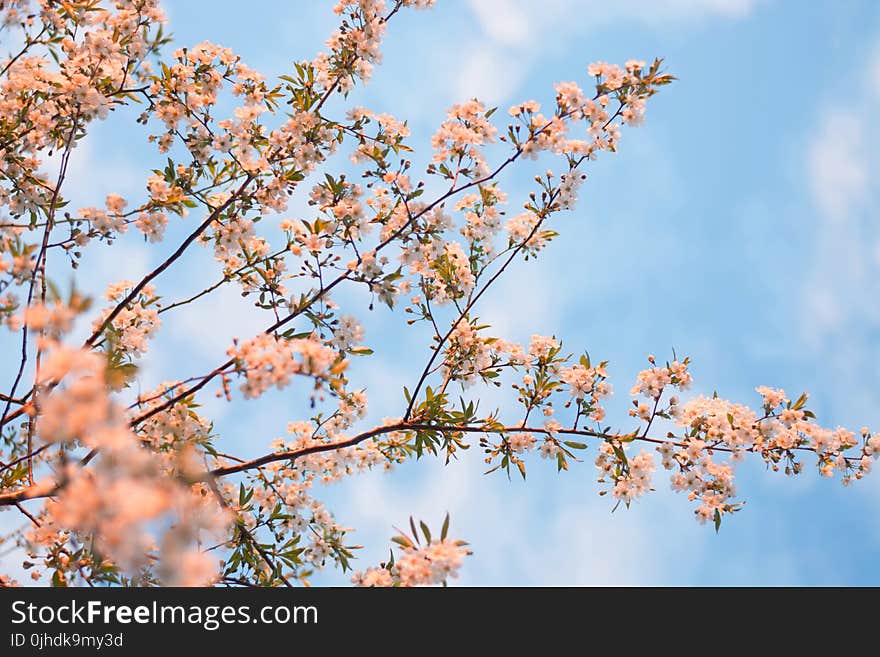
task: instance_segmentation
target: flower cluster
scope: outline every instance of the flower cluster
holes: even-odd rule
[[[480,147],[493,142],[497,134],[497,129],[489,120],[489,113],[484,105],[476,99],[464,103],[455,105],[448,111],[446,119],[432,138],[432,145],[435,151],[433,161],[448,166],[450,164],[463,174],[478,178],[488,173],[488,166]]]
[[[203,585],[215,579],[218,563],[197,547],[204,536],[221,536],[227,529],[228,518],[200,483],[192,487],[169,475],[162,462],[153,457],[130,430],[122,410],[110,399],[104,358],[97,353],[71,349],[55,344],[47,346],[47,357],[41,374],[44,385],[64,380],[64,384],[42,393],[37,403],[42,413],[37,424],[37,435],[48,443],[63,441],[73,447],[76,440],[98,454],[94,467],[67,463],[60,472],[64,485],[57,498],[47,503],[37,528],[27,535],[33,555],[43,549],[45,566],[55,570],[55,583],[65,583],[69,571],[82,573],[86,565],[95,572],[105,557],[118,567],[132,572],[154,564],[166,584]],[[158,539],[164,549],[158,557],[153,552]],[[71,563],[69,555],[75,552],[83,556]],[[90,545],[90,556],[86,557],[83,546]],[[37,486],[52,485],[41,481]]]
[[[157,302],[159,298],[155,295],[155,287],[150,284],[143,286],[131,300],[122,306],[122,301],[128,297],[135,286],[134,282],[123,280],[110,285],[104,295],[112,305],[93,321],[93,330],[104,325],[111,312],[117,312],[105,330],[105,334],[109,343],[108,350],[129,357],[139,357],[147,351],[149,339],[154,336],[161,326]]]
[[[406,550],[395,566],[395,575],[401,586],[419,586],[439,584],[450,578],[457,577],[459,568],[464,558],[468,553],[467,549],[451,541],[443,540],[435,540],[423,548]]]
[[[775,470],[779,470],[781,462],[787,475],[800,473],[804,465],[795,457],[798,450],[808,450],[817,454],[819,474],[828,478],[838,471],[842,473],[844,483],[848,483],[870,471],[879,441],[864,428],[860,435],[841,428],[827,429],[811,421],[813,414],[805,408],[806,394],[793,402],[787,398],[784,391],[761,386],[757,389],[764,401],[763,413],[759,415],[748,407],[718,398],[698,397],[689,401],[674,413],[675,422],[687,431],[678,445],[668,442],[660,447],[666,469],[677,471],[672,480],[674,489],[688,492],[689,497],[702,502],[696,512],[701,521],[714,520],[719,523],[722,515],[736,510],[740,505],[731,501],[735,494],[733,465],[748,452],[758,453]],[[718,463],[713,455],[717,452],[730,453],[732,461]]]
[[[493,352],[491,339],[486,339],[479,334],[480,328],[486,328],[466,320],[460,322],[451,333],[448,344],[443,365],[446,372],[446,378],[459,381],[464,385],[473,384],[479,378],[486,375],[497,362]]]
[[[599,453],[596,459],[596,466],[600,473],[599,482],[605,482],[607,477],[613,484],[611,491],[614,498],[627,504],[651,490],[651,476],[655,469],[652,455],[644,450],[640,451],[638,455],[632,458],[620,457],[623,453],[620,442],[615,440],[600,444]]]
[[[476,281],[470,259],[459,242],[449,242],[435,241],[422,246],[420,251],[412,254],[408,262],[410,271],[421,276],[423,289],[439,306],[464,298],[472,292]]]
[[[426,546],[408,545],[402,549],[402,554],[397,562],[387,568],[373,568],[354,574],[352,581],[356,586],[367,587],[381,587],[400,586],[404,587],[437,585],[445,583],[448,579],[457,577],[462,561],[470,553],[460,542],[445,539],[430,541]]]
[[[47,385],[52,381],[65,383],[40,396],[38,400],[41,414],[38,430],[40,437],[47,442],[71,442],[77,439],[92,448],[108,441],[112,442],[117,433],[113,428],[113,407],[107,393],[107,383],[105,377],[105,361],[99,354],[57,345],[48,352],[41,369],[41,383]]]
[[[581,414],[597,422],[601,422],[605,417],[605,409],[600,405],[601,401],[612,394],[612,387],[608,382],[607,363],[603,362],[596,366],[591,368],[589,358],[584,356],[578,364],[562,369],[559,374],[561,381],[569,385],[571,395],[577,404]]]
[[[243,375],[245,380],[240,387],[246,398],[258,397],[271,387],[285,388],[293,375],[303,375],[311,377],[317,382],[325,381],[344,370],[346,361],[340,361],[338,352],[324,344],[313,336],[288,340],[271,334],[261,334],[252,339],[230,347],[227,354],[235,360],[237,371]]]

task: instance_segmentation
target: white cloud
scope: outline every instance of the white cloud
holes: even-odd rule
[[[874,127],[873,116],[880,107],[880,40],[873,49],[873,65],[867,66],[868,76],[864,77],[865,68],[855,61],[852,68],[853,94],[846,110],[825,111],[807,143],[806,172],[812,197],[818,212],[818,222],[805,293],[803,333],[810,345],[816,347],[829,337],[844,331],[851,334],[860,323],[880,324],[880,314],[875,305],[864,301],[879,292],[877,282],[880,278],[880,236],[872,206],[879,189],[871,174],[878,164],[875,153],[880,142],[880,135]]]
[[[563,304],[571,299],[570,294],[571,290],[559,284],[565,277],[557,270],[561,266],[557,258],[545,254],[544,258],[513,264],[497,282],[486,296],[486,301],[475,308],[480,319],[491,325],[493,334],[505,339],[526,340],[534,333],[551,334],[561,325]]]
[[[492,104],[505,102],[517,90],[528,71],[536,51],[551,49],[564,37],[582,33],[614,23],[640,23],[663,27],[671,23],[687,24],[713,17],[742,18],[748,15],[761,0],[620,0],[613,2],[594,0],[544,0],[540,3],[529,0],[466,0],[485,38],[458,52],[458,66],[451,66],[444,59],[443,66],[455,74],[452,84],[458,98],[478,97]]]
[[[519,46],[523,44],[530,34],[530,18],[528,8],[515,0],[469,0],[469,5],[477,17],[481,26],[491,39],[500,43],[510,46]]]
[[[95,122],[90,126],[88,135],[77,143],[70,156],[62,190],[64,197],[71,201],[73,206],[102,205],[106,194],[113,192],[128,197],[144,190],[146,175],[150,171],[122,152],[115,156],[108,145],[112,141],[111,130],[106,123]],[[45,157],[45,168],[53,181],[61,163],[62,151],[58,150],[50,157]],[[118,119],[113,115],[109,121]]]
[[[875,44],[869,56],[866,71],[866,84],[871,94],[875,99],[880,98],[880,39]]]
[[[846,109],[822,113],[804,148],[804,167],[816,212],[813,225],[804,227],[815,237],[804,256],[805,270],[799,275],[802,281],[800,335],[802,348],[821,354],[814,384],[836,415],[870,425],[876,415],[871,394],[880,379],[873,364],[880,355],[880,346],[876,338],[880,317],[880,307],[871,301],[880,294],[880,227],[877,223],[876,201],[880,188],[872,174],[878,165],[877,152],[880,139],[873,117],[880,108],[880,43],[879,39],[873,50],[873,65],[860,59],[853,61],[848,81],[850,93]]]
[[[460,53],[459,73],[454,82],[455,97],[460,100],[476,97],[490,105],[504,102],[516,91],[523,79],[525,68],[520,56],[508,49],[492,44],[473,44],[469,47],[463,48]]]
[[[684,19],[692,21],[715,17],[740,19],[749,15],[759,3],[759,0],[623,0],[613,3],[591,0],[584,3],[579,0],[571,0],[567,4],[574,6],[582,6],[586,4],[590,10],[601,16],[651,23],[665,23]]]
[[[539,3],[528,0],[467,0],[487,37],[498,43],[521,48],[542,44],[551,32],[587,31],[613,23],[637,23],[655,26],[697,22],[714,17],[741,19],[749,15],[761,0],[619,0],[612,2],[601,0],[545,0]]]
[[[248,339],[263,331],[270,322],[270,316],[254,308],[250,297],[242,298],[238,285],[224,285],[208,296],[188,305],[182,306],[165,315],[167,324],[166,330],[171,332],[187,350],[211,361],[222,360],[234,337]],[[176,315],[172,320],[171,314]]]
[[[411,63],[397,64],[404,78],[408,74],[430,77],[433,85],[414,94],[399,94],[394,111],[411,118],[437,119],[435,108],[475,97],[491,105],[500,105],[522,99],[514,98],[536,62],[537,53],[570,46],[570,38],[613,24],[640,23],[665,28],[671,24],[688,26],[710,17],[734,18],[747,16],[761,0],[619,0],[613,3],[589,0],[464,0],[480,35],[468,41],[461,38],[455,48],[419,48],[425,38],[437,39],[433,30],[427,35],[419,29],[401,37],[408,48],[422,51]]]
[[[852,112],[830,114],[825,117],[810,146],[808,162],[811,188],[820,209],[828,218],[837,221],[845,219],[856,206],[865,200],[868,187],[868,163],[864,140],[865,133],[864,117]]]

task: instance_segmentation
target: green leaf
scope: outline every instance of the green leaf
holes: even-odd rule
[[[557,454],[557,472],[564,470],[568,471],[568,466],[564,455],[562,451],[558,451]]]

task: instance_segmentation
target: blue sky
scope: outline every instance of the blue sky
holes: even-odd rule
[[[664,358],[673,348],[693,358],[694,394],[716,391],[724,398],[756,405],[755,385],[811,391],[811,405],[824,425],[880,427],[878,396],[880,235],[875,215],[880,187],[874,179],[880,134],[872,117],[880,108],[880,5],[870,0],[837,2],[764,0],[629,0],[613,3],[585,0],[440,0],[434,11],[403,13],[389,29],[384,61],[368,87],[355,90],[350,102],[409,119],[418,163],[428,159],[427,143],[449,105],[473,96],[502,108],[529,98],[550,102],[553,82],[572,79],[585,84],[587,63],[662,56],[678,81],[650,102],[645,126],[624,131],[620,152],[592,164],[577,210],[555,219],[561,236],[536,262],[519,263],[477,310],[505,338],[527,340],[532,333],[555,334],[571,349],[609,360],[616,393],[608,418],[624,420],[629,387],[649,352]],[[657,492],[611,515],[609,499],[597,496],[592,451],[583,462],[560,476],[550,464],[534,458],[526,482],[485,475],[477,453],[447,467],[429,460],[353,478],[318,493],[363,546],[361,568],[386,557],[389,535],[412,514],[438,524],[448,509],[454,534],[471,542],[474,552],[462,571],[461,584],[880,584],[874,557],[880,547],[880,481],[875,475],[850,488],[820,478],[810,467],[798,479],[772,473],[753,461],[739,468],[739,494],[748,503],[718,534],[694,522],[691,503],[670,491],[663,472],[656,479]],[[232,48],[269,77],[287,72],[292,60],[312,57],[334,25],[331,3],[303,2],[221,1],[167,0],[170,28],[179,46],[210,40]],[[234,335],[249,336],[267,325],[232,291],[169,318],[143,369],[147,386],[211,369]],[[365,298],[345,297],[366,320],[367,340],[378,352],[374,362],[355,370],[370,394],[371,420],[401,413],[401,386],[410,385],[427,353],[425,333],[405,329],[401,315],[378,308],[369,314]],[[131,114],[107,121],[77,150],[70,184],[79,205],[95,205],[110,191],[137,197],[155,153],[130,138]],[[261,454],[302,405],[294,390],[242,406],[204,400],[219,429],[247,454]],[[95,247],[94,262],[81,270],[80,286],[99,294],[109,280],[140,275],[172,250],[174,228],[161,248],[150,251],[131,234],[112,248]],[[177,298],[213,277],[217,267],[204,251],[158,284],[162,295]],[[501,179],[515,209],[535,170],[524,168]],[[315,583],[341,583],[347,579],[329,571]],[[293,201],[289,215],[308,212],[303,199]],[[485,404],[504,405],[504,396],[491,393]]]

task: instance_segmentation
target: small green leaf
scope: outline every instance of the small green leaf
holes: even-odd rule
[[[414,547],[413,543],[407,537],[400,535],[402,536],[398,536],[392,537],[392,541],[400,545],[405,548],[410,548]]]

